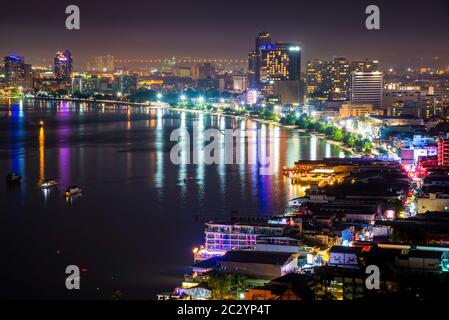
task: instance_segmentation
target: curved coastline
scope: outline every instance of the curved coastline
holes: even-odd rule
[[[97,100],[73,98],[55,98],[33,97],[25,97],[22,99],[31,100],[56,101],[79,102],[99,104],[119,104],[134,107],[145,107],[155,109],[163,109],[186,112],[228,116],[237,119],[248,119],[262,123],[274,125],[301,132],[308,135],[325,141],[330,144],[337,146],[344,151],[349,153],[353,156],[362,156],[352,148],[348,147],[341,143],[330,139],[327,139],[324,134],[320,134],[315,132],[309,132],[303,129],[301,129],[293,125],[286,125],[279,122],[263,119],[222,113],[209,111],[188,109],[189,108],[172,107],[166,104],[158,103],[160,104],[144,103],[114,100]],[[15,97],[0,97],[0,99],[18,99]]]

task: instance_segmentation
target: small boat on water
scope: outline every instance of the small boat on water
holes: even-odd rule
[[[46,189],[51,188],[57,185],[59,183],[56,180],[52,179],[43,179],[41,183],[41,187],[42,189]]]
[[[9,184],[16,184],[21,182],[22,176],[18,175],[14,173],[9,173],[6,177],[6,182]]]
[[[75,185],[68,187],[65,193],[65,194],[67,197],[71,197],[82,193],[82,189]]]

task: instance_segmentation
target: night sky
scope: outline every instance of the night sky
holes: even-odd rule
[[[355,58],[378,58],[385,65],[433,65],[449,67],[449,0],[410,1],[396,0],[383,1],[361,0],[332,1],[272,0],[229,0],[225,1],[207,0],[137,0],[117,1],[105,0],[35,1],[23,0],[2,2],[0,12],[0,55],[21,54],[30,62],[35,63],[44,58],[51,58],[57,50],[67,48],[72,51],[76,61],[84,63],[89,56],[109,53],[118,58],[150,58],[172,56],[246,58],[247,51],[253,48],[255,34],[262,30],[270,32],[274,39],[302,43],[304,61],[316,58],[328,58],[339,55]],[[381,31],[368,31],[365,27],[365,6],[376,3],[381,9]],[[76,3],[81,9],[81,30],[65,30],[65,6]]]

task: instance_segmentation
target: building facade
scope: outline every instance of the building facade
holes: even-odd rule
[[[445,137],[447,138],[439,138],[438,141],[438,165],[441,166],[449,166],[449,138]]]
[[[56,55],[54,59],[54,75],[55,79],[62,81],[70,81],[73,71],[73,62],[71,53],[67,50],[63,51],[61,51],[56,53]]]
[[[30,64],[26,64],[23,56],[11,55],[4,57],[4,81],[6,87],[13,87],[25,89],[32,89],[32,70]]]
[[[306,81],[307,85],[307,96],[312,99],[331,101],[344,101],[349,99],[350,67],[350,63],[345,57],[339,57],[331,61],[325,61],[319,60],[309,61],[307,65],[307,77]]]
[[[383,87],[383,74],[377,71],[369,72],[361,72],[355,71],[352,73],[351,90],[351,104],[372,104],[375,109],[379,109],[382,107]]]

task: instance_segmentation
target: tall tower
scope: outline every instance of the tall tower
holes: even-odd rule
[[[71,53],[67,50],[63,51],[65,52],[58,52],[56,53],[56,57],[54,59],[54,75],[57,80],[64,81],[68,81],[71,79],[73,70],[73,62]]]
[[[256,52],[260,52],[259,51],[262,46],[264,46],[268,45],[272,43],[271,39],[271,35],[267,32],[260,32],[256,37],[255,44],[255,48]]]
[[[267,45],[261,47],[261,56],[260,81],[266,91],[267,92],[271,92],[278,97],[281,103],[291,103],[293,104],[300,103],[302,99],[300,83],[301,49],[298,44],[290,43],[278,43]]]
[[[5,85],[12,87],[21,87],[24,89],[30,89],[32,86],[32,73],[30,64],[25,64],[24,57],[15,55],[11,55],[4,57],[4,69]]]
[[[382,72],[377,71],[369,72],[360,72],[355,71],[352,72],[351,89],[351,104],[372,104],[375,109],[380,109],[382,105],[383,85],[383,76]]]
[[[267,32],[261,32],[256,36],[255,43],[255,49],[250,51],[248,58],[249,88],[256,89],[260,87],[260,79],[261,57],[261,49],[271,45],[271,35]]]
[[[277,81],[282,80],[291,80],[300,81],[301,50],[299,44],[287,43],[277,43],[264,46],[261,47],[261,56],[260,79],[261,82]]]

